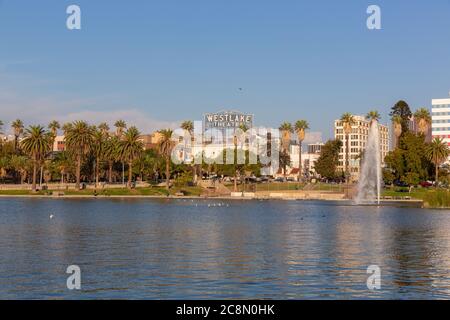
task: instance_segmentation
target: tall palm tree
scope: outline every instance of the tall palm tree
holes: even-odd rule
[[[55,120],[54,120],[49,123],[48,128],[50,131],[52,139],[52,147],[54,143],[57,136],[58,131],[61,127],[59,122]]]
[[[171,157],[172,151],[175,146],[175,142],[172,140],[172,136],[173,132],[171,129],[164,129],[159,131],[162,137],[159,142],[158,146],[158,150],[161,155],[165,158],[166,166],[165,170],[166,172],[166,187],[168,191],[170,188],[170,167]]]
[[[0,134],[2,134],[2,127],[4,124],[2,120],[0,120]]]
[[[44,127],[40,126],[31,126],[26,130],[24,139],[21,142],[21,147],[24,152],[32,158],[33,164],[32,187],[32,191],[36,193],[36,187],[37,169],[38,167],[44,159],[46,155],[50,150],[50,137],[49,133],[45,131]]]
[[[295,124],[295,129],[297,136],[299,144],[299,166],[298,181],[300,182],[302,179],[302,142],[304,141],[305,137],[305,133],[308,128],[309,130],[309,125],[307,121],[305,120],[298,120]]]
[[[366,116],[366,119],[370,121],[372,123],[374,121],[378,121],[382,118],[381,117],[378,111],[374,110],[371,111],[370,110]]]
[[[427,158],[435,164],[435,187],[438,188],[438,181],[439,167],[442,163],[446,161],[450,154],[450,150],[448,144],[444,142],[442,138],[435,138],[426,148],[426,154]]]
[[[16,150],[17,152],[18,142],[18,141],[23,132],[24,128],[24,126],[23,122],[19,119],[16,119],[11,125],[12,128],[14,132],[14,139],[15,137],[14,144],[14,150]]]
[[[402,125],[403,121],[401,117],[397,115],[396,115],[392,117],[392,120],[393,128],[395,139],[395,145],[397,148],[399,144],[399,140],[402,133]]]
[[[123,135],[123,132],[126,130],[127,126],[126,122],[123,120],[117,120],[114,125],[116,128],[116,134],[120,139]]]
[[[119,155],[120,147],[120,140],[117,136],[113,136],[108,138],[105,142],[104,151],[104,158],[108,163],[108,182],[111,183],[113,182],[112,176],[113,170],[113,166],[115,162],[120,160],[120,153]]]
[[[123,120],[117,120],[114,125],[116,128],[116,136],[120,139],[124,138],[123,137],[123,132],[126,130],[127,126],[126,122]],[[122,162],[122,182],[124,185],[125,177],[125,165],[123,160]]]
[[[93,144],[94,138],[94,132],[93,127],[89,126],[86,122],[82,121],[75,121],[70,127],[66,134],[65,138],[66,144],[68,151],[74,154],[76,159],[76,184],[79,189],[80,187],[80,174],[82,161],[84,156],[90,151]]]
[[[424,108],[420,108],[414,113],[414,117],[418,124],[418,126],[419,132],[426,136],[432,122],[432,118],[428,109]]]
[[[64,133],[64,135],[67,135],[67,132],[69,132],[73,126],[73,123],[69,122],[67,123],[66,123],[62,126],[61,130],[62,129]]]
[[[348,182],[349,170],[349,164],[350,166],[349,157],[349,138],[352,131],[352,126],[357,122],[352,114],[347,112],[342,115],[340,120],[342,121],[345,138],[346,148],[345,146],[346,151],[345,162],[344,170],[347,182]]]
[[[182,121],[181,127],[185,132],[186,136],[188,134],[191,138],[191,146],[190,144],[191,149],[191,153],[193,153],[194,135],[194,125],[192,121],[188,120],[183,122]],[[197,181],[197,167],[195,163],[195,161],[193,161],[192,166],[192,168],[194,180],[195,184]]]
[[[132,126],[125,133],[121,142],[120,147],[120,152],[121,158],[128,162],[128,181],[127,186],[130,190],[132,186],[132,175],[133,163],[138,159],[139,159],[143,152],[144,144],[140,139],[140,135],[141,135],[139,131],[136,127]]]
[[[104,134],[100,129],[94,128],[93,131],[93,143],[91,149],[91,151],[94,157],[95,161],[94,169],[95,181],[95,188],[97,188],[99,181],[99,170],[100,164],[104,156],[105,147],[105,143],[106,139]]]
[[[291,138],[291,134],[293,133],[293,128],[290,122],[285,122],[280,126],[279,130],[281,131],[282,137],[281,142],[282,140],[282,151],[284,151],[288,152],[289,150],[289,146]]]

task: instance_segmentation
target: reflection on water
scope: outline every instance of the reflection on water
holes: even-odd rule
[[[234,201],[226,202],[229,206],[212,206],[214,200],[78,200],[0,199],[0,298],[48,299],[77,298],[181,299],[234,298],[275,299],[398,298],[407,299],[450,298],[450,212],[414,209],[341,206],[315,202],[268,202]],[[74,293],[66,289],[66,267],[74,264],[80,266],[82,271],[82,290]],[[370,291],[366,285],[368,265],[379,265],[382,273],[382,290]]]

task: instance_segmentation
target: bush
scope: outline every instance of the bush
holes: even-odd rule
[[[438,190],[434,192],[428,192],[424,197],[424,201],[429,207],[440,208],[449,208],[450,206],[450,192],[446,190]]]

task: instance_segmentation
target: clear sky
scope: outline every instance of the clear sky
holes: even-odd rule
[[[345,112],[364,114],[371,109],[378,109],[387,123],[390,107],[399,99],[405,99],[413,109],[423,106],[429,107],[432,98],[446,98],[450,89],[450,0],[329,1],[271,0],[154,0],[105,1],[99,0],[0,0],[0,119],[6,123],[20,117],[27,123],[46,123],[52,119],[63,121],[81,118],[94,123],[122,118],[147,131],[169,125],[185,119],[200,120],[203,113],[227,109],[235,109],[254,114],[257,125],[277,126],[285,120],[308,119],[312,131],[322,131],[325,138],[331,136],[333,120]],[[82,31],[69,31],[66,27],[66,7],[77,3],[82,9]],[[380,5],[382,12],[382,30],[369,31],[366,26],[367,8],[371,4]]]

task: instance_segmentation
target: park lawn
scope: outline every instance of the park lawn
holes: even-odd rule
[[[153,187],[151,188],[141,188],[131,189],[123,188],[101,189],[97,190],[97,195],[100,196],[167,196],[168,193],[164,187]],[[36,193],[33,193],[29,190],[0,190],[0,195],[23,196],[29,195],[32,196],[43,196],[52,194],[56,195],[60,192],[68,196],[92,196],[95,194],[93,189],[86,189],[84,190],[56,190],[40,191]],[[170,195],[175,195],[183,190],[184,195],[189,196],[200,196],[202,193],[202,187],[174,187],[170,189]]]
[[[411,193],[405,192],[400,192],[401,188],[394,190],[384,190],[382,195],[385,196],[398,197],[402,197],[409,196],[414,199],[423,200],[425,207],[434,208],[450,208],[450,191],[445,189],[424,188],[416,188],[411,191]],[[408,190],[405,187],[404,190]]]

